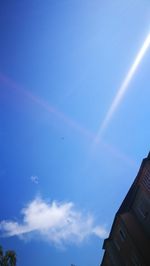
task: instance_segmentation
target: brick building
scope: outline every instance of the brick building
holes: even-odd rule
[[[115,216],[109,237],[105,239],[103,244],[104,254],[101,264],[101,266],[150,266],[150,152],[148,157],[144,159],[137,175],[127,194]]]

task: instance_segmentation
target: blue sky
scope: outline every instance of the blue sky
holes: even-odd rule
[[[27,266],[69,265],[72,263],[78,266],[88,266],[99,265],[103,254],[102,244],[110,229],[114,215],[136,175],[142,159],[149,153],[149,137],[150,133],[149,116],[150,111],[149,102],[150,93],[149,88],[150,48],[148,47],[125,91],[124,95],[108,122],[103,134],[99,133],[117,93],[126,77],[150,31],[150,2],[146,0],[129,1],[67,0],[55,1],[47,0],[5,1],[1,0],[0,5],[0,163],[0,242],[5,249],[13,249],[17,252],[18,265]]]

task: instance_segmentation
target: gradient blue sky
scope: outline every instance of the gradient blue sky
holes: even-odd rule
[[[134,179],[142,160],[149,151],[150,126],[149,121],[150,107],[149,103],[150,95],[149,85],[150,81],[149,71],[150,67],[150,49],[148,49],[128,87],[127,91],[108,124],[99,141],[95,145],[95,139],[113,100],[150,30],[150,0],[123,1],[77,0],[42,1],[38,0],[23,1],[15,0],[0,0],[0,184],[0,242],[6,250],[10,248],[16,250],[18,261],[18,266],[49,266],[68,266],[72,263],[78,266],[98,266],[103,255],[102,246],[105,231],[109,232],[115,213]]]

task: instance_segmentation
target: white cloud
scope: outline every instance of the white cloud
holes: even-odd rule
[[[38,176],[31,176],[30,178],[33,183],[38,184],[39,183],[39,179]]]
[[[23,209],[21,211],[23,218],[22,222],[8,221],[4,220],[0,222],[0,230],[3,235],[8,237],[11,236],[26,237],[30,235],[32,237],[39,235],[44,240],[46,240],[56,245],[60,245],[61,246],[68,243],[76,243],[76,244],[81,242],[91,235],[95,235],[101,238],[105,238],[107,236],[107,232],[103,226],[95,226],[93,215],[86,215],[75,209],[73,202],[60,203],[55,201],[49,203],[45,201],[40,198],[36,198],[31,202]]]

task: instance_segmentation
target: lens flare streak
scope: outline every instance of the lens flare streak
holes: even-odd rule
[[[83,137],[89,139],[93,144],[93,141],[96,137],[96,135],[91,131],[84,127],[61,111],[57,109],[56,108],[34,94],[28,90],[25,89],[21,86],[2,73],[0,73],[0,83],[1,83],[6,86],[13,90],[17,93],[21,93],[22,96],[28,99],[32,102],[36,104],[41,107],[49,113],[53,114],[56,118],[62,121],[71,128],[83,136]],[[101,140],[101,146],[106,152],[111,154],[117,158],[124,161],[126,163],[131,166],[135,168],[136,164],[133,160],[126,155],[124,154],[115,147],[114,147],[107,143]]]
[[[129,71],[117,93],[113,100],[111,105],[107,112],[105,117],[99,129],[96,137],[95,142],[99,141],[100,138],[102,134],[107,127],[112,117],[121,101],[122,100],[125,93],[129,87],[129,84],[135,73],[141,61],[144,56],[150,45],[150,34],[149,34],[144,42],[144,43],[137,55]]]

